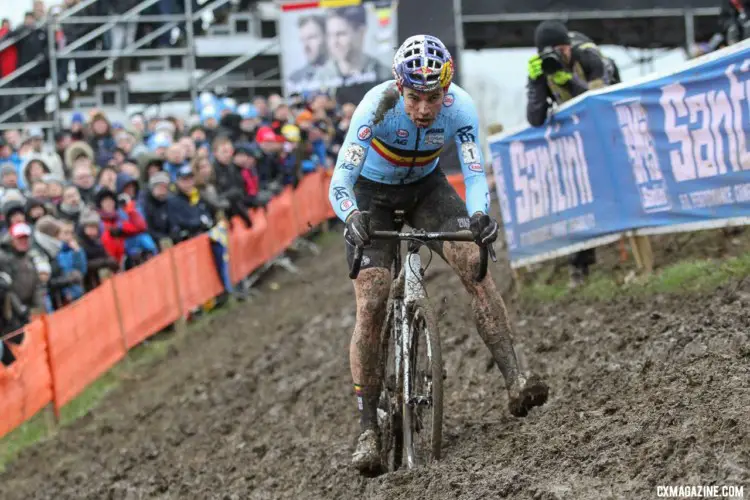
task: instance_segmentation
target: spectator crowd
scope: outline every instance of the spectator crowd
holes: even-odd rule
[[[174,117],[149,118],[135,113],[124,123],[114,123],[100,110],[73,113],[68,128],[55,133],[53,143],[46,143],[42,129],[8,130],[0,138],[0,284],[1,330],[4,335],[23,327],[34,312],[52,312],[75,301],[100,284],[101,271],[120,272],[142,264],[162,250],[164,244],[177,243],[208,231],[215,252],[221,251],[222,239],[213,233],[220,228],[231,230],[232,223],[250,226],[249,208],[262,208],[286,186],[295,186],[304,174],[332,166],[347,131],[355,106],[349,103],[340,107],[326,94],[315,95],[305,100],[296,95],[285,102],[278,94],[239,105],[231,99],[203,93],[195,104],[197,113],[185,120]],[[220,300],[242,293],[233,289],[226,270],[217,258],[217,270],[226,288]]]

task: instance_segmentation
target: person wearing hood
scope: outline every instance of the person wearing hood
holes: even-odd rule
[[[68,221],[63,221],[60,235],[61,247],[57,257],[57,262],[64,276],[68,275],[74,271],[80,272],[82,278],[80,282],[71,284],[61,290],[61,299],[64,306],[82,297],[84,293],[83,280],[87,272],[87,263],[85,251],[80,246],[76,239],[75,230],[75,226],[76,222]]]
[[[112,135],[110,122],[104,114],[100,112],[93,115],[90,124],[91,137],[88,143],[97,157],[107,155],[111,156],[116,147],[116,143]]]
[[[171,225],[168,210],[168,201],[170,197],[170,176],[165,172],[157,172],[152,176],[148,182],[148,189],[144,191],[142,199],[142,206],[149,233],[154,241],[158,243],[163,239],[171,237]]]
[[[272,197],[271,193],[267,190],[260,188],[259,178],[257,168],[257,163],[262,158],[262,154],[256,145],[249,143],[244,144],[238,144],[235,150],[233,163],[241,169],[241,174],[244,180],[245,196],[244,203],[249,207],[265,207]]]
[[[101,219],[97,212],[87,209],[82,213],[78,223],[78,228],[76,232],[79,243],[85,255],[87,266],[87,270],[84,279],[84,287],[87,292],[95,288],[100,284],[99,273],[100,269],[108,269],[115,274],[119,269],[118,262],[108,254],[102,243],[101,226]]]
[[[60,219],[76,222],[84,208],[84,203],[78,188],[73,185],[69,185],[64,188],[62,200],[57,209],[57,214]]]
[[[9,228],[15,224],[20,223],[26,223],[26,218],[25,211],[26,205],[26,198],[18,191],[5,192],[5,195],[0,206],[3,215],[6,228]]]
[[[46,215],[51,215],[48,211],[48,209],[44,201],[31,197],[26,199],[26,219],[28,224],[33,228],[38,220],[42,217]]]
[[[146,257],[141,250],[155,254],[157,251],[156,246],[148,234],[146,222],[139,211],[134,200],[124,193],[118,196],[113,191],[103,188],[96,194],[96,206],[102,221],[103,230],[102,243],[109,254],[121,265],[131,266],[133,262],[140,257]]]
[[[76,269],[66,272],[60,267],[57,258],[61,250],[63,243],[60,238],[63,226],[58,220],[51,216],[44,216],[37,222],[32,235],[32,258],[38,271],[43,262],[48,263],[51,269],[50,278],[48,284],[49,295],[54,309],[58,309],[64,305],[64,290],[70,286],[83,283],[83,273]]]
[[[92,148],[84,141],[76,141],[67,148],[64,154],[64,162],[66,170],[72,173],[76,163],[82,157],[87,157],[92,168],[94,164],[95,154]]]
[[[12,331],[29,322],[31,310],[43,309],[44,301],[41,283],[30,253],[32,229],[29,225],[21,222],[13,225],[7,234],[0,239],[0,278],[0,287],[17,299],[17,304],[14,304],[13,325],[8,325]]]
[[[139,195],[140,187],[138,179],[124,172],[117,173],[116,182],[116,191],[118,195],[125,194],[132,200],[135,200],[137,208],[138,208]]]

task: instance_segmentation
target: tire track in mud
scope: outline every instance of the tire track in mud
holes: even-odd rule
[[[525,363],[545,376],[552,388],[549,404],[520,420],[507,414],[504,384],[474,328],[467,298],[455,276],[440,261],[432,264],[428,289],[439,315],[446,367],[444,460],[420,470],[398,472],[367,480],[347,467],[358,426],[348,367],[348,339],[354,322],[352,289],[347,280],[343,247],[337,240],[318,257],[301,258],[302,278],[277,273],[280,289],[211,321],[200,331],[196,331],[169,357],[113,393],[103,405],[50,440],[26,451],[0,478],[0,498],[19,498],[418,499],[532,498],[539,499],[656,498],[656,484],[728,484],[750,486],[750,438],[746,423],[750,398],[750,292],[726,288],[708,297],[655,297],[639,300],[621,298],[608,305],[575,303],[517,306],[512,314]]]

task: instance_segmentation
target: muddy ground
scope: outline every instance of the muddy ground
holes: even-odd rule
[[[354,321],[351,288],[347,279],[342,245],[335,241],[318,257],[299,257],[303,278],[277,273],[272,277],[281,287],[274,292],[266,281],[263,297],[215,318],[173,350],[169,357],[112,393],[101,406],[48,441],[27,450],[0,477],[0,499],[41,498],[139,499],[144,498],[290,499],[551,499],[656,498],[656,485],[695,484],[742,485],[750,497],[750,435],[747,423],[750,405],[750,284],[734,283],[707,297],[621,298],[610,304],[511,304],[512,315],[525,364],[543,375],[552,387],[549,404],[521,420],[508,415],[503,380],[473,328],[468,302],[457,279],[440,261],[432,264],[428,286],[439,314],[446,367],[444,460],[425,468],[365,479],[347,467],[358,426],[348,367],[348,339]],[[503,267],[496,266],[503,289],[507,284]]]

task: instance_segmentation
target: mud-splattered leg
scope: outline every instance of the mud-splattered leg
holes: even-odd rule
[[[355,326],[350,345],[350,364],[360,415],[360,422],[362,430],[377,428],[377,402],[379,397],[381,380],[380,365],[380,335],[382,323],[385,319],[387,301],[390,288],[390,273],[386,268],[376,268],[363,269],[354,283],[357,307]]]
[[[477,282],[475,278],[479,265],[479,247],[472,243],[463,243],[445,242],[443,250],[446,260],[458,275],[471,297],[471,304],[478,332],[490,351],[504,377],[509,393],[509,409],[515,416],[525,416],[531,407],[544,404],[548,395],[548,387],[535,376],[526,377],[520,371],[514,349],[513,334],[504,302],[489,272],[482,282]]]

